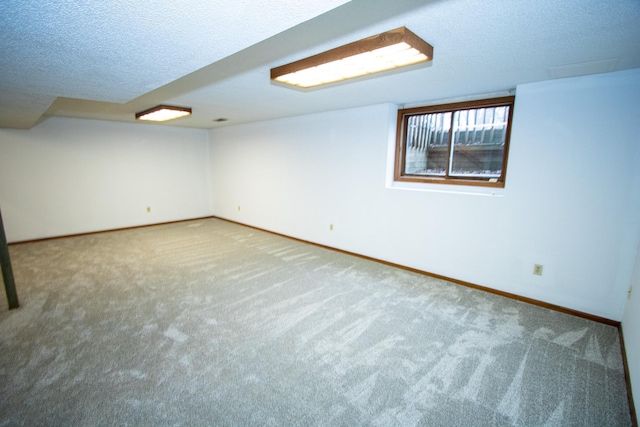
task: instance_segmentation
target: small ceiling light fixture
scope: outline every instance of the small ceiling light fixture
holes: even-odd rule
[[[335,82],[429,61],[433,59],[433,47],[405,27],[396,29],[354,42],[295,62],[271,69],[271,79],[278,82],[296,86],[302,88],[307,88]]]
[[[186,107],[181,107],[165,105],[159,105],[152,108],[135,114],[136,120],[158,121],[157,122],[170,120],[186,116],[191,115],[193,109]]]

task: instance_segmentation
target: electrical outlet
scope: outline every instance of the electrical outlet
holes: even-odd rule
[[[148,213],[150,213],[151,209],[150,206],[147,206],[146,211]]]
[[[628,292],[628,299],[631,299],[632,292],[633,288],[634,287],[630,286]]]
[[[334,227],[333,224],[330,224],[329,227],[330,231],[333,231]]]
[[[541,276],[543,271],[543,265],[538,264],[534,264],[533,270],[533,274],[536,275]]]
[[[241,209],[239,205],[237,206],[237,210],[239,213]]]

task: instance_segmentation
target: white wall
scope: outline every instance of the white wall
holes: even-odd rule
[[[381,105],[210,130],[214,215],[280,233],[613,319],[620,321],[640,235],[640,182],[638,175],[640,153],[637,141],[637,121],[640,116],[640,70],[518,86],[506,189],[495,191],[466,187],[422,186],[422,190],[398,188],[389,179],[395,120],[395,106]],[[534,262],[545,265],[542,277],[531,275]]]
[[[625,346],[632,389],[632,393],[635,397],[634,401],[636,410],[636,414],[640,413],[640,246],[638,249],[632,283],[633,290],[630,298],[626,305],[622,322],[622,329],[624,337]]]
[[[209,148],[207,131],[154,125],[129,124],[64,118],[50,118],[30,130],[0,129],[0,203],[8,240],[11,242],[119,228],[206,216],[212,214],[209,181]],[[151,212],[146,212],[146,206],[151,206]]]

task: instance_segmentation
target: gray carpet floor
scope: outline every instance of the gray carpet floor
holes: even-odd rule
[[[10,250],[21,307],[11,311],[0,307],[0,426],[131,426],[135,425],[234,426],[248,425],[285,426],[631,426],[618,332],[615,328],[216,219],[206,219],[136,229],[13,245]]]

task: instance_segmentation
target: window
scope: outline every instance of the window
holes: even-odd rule
[[[402,181],[504,187],[505,180],[514,96],[476,101],[399,110],[396,150],[395,180]]]

